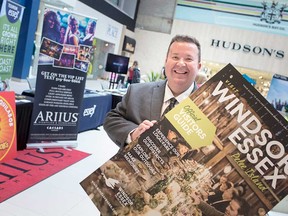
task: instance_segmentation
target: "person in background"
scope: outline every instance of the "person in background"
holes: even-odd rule
[[[59,41],[62,45],[64,43],[65,39],[66,27],[62,26],[60,28],[60,39]]]
[[[198,204],[198,208],[201,210],[203,215],[208,216],[248,216],[247,211],[247,205],[246,201],[242,197],[236,196],[234,196],[227,205],[224,211],[223,212],[218,210],[212,206],[205,202],[200,200],[195,197],[195,204]]]
[[[42,33],[42,37],[45,37],[51,40],[58,42],[60,42],[60,23],[59,18],[56,12],[50,10],[46,10],[44,15],[43,28]]]
[[[92,20],[90,20],[87,25],[85,33],[85,37],[82,39],[81,43],[85,45],[92,46],[93,40],[95,36],[96,25],[96,21]]]
[[[127,81],[127,87],[128,85],[128,84],[132,84],[133,82],[133,77],[134,79],[134,83],[135,81],[134,75],[134,71],[137,67],[138,69],[138,61],[134,61],[131,67],[128,68]]]
[[[79,42],[79,29],[78,31],[79,25],[79,21],[72,15],[71,14],[68,18],[68,25],[65,37],[65,39],[64,43],[67,44],[78,46]]]
[[[195,78],[201,66],[201,50],[199,41],[193,37],[185,35],[177,35],[171,40],[166,57],[165,64],[165,73],[167,77],[166,79],[155,82],[149,82],[129,85],[127,92],[123,97],[121,102],[107,114],[103,125],[106,132],[113,142],[115,142],[121,149],[127,144],[136,139],[144,132],[151,127],[160,119],[163,112],[169,106],[171,97],[172,98],[176,99],[178,103],[188,97],[191,93],[197,89]]]

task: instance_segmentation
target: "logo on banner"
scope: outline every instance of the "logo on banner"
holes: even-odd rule
[[[287,4],[283,4],[280,6],[278,6],[278,2],[274,2],[274,0],[270,6],[268,6],[267,2],[263,1],[261,4],[263,5],[263,10],[260,17],[260,21],[264,21],[267,23],[271,24],[278,23],[278,25],[281,21],[283,16],[283,12],[284,10],[287,6]]]
[[[10,1],[8,1],[6,5],[6,11],[7,17],[10,23],[14,23],[18,21],[20,17],[22,9],[21,6],[18,5]]]
[[[96,105],[92,105],[94,106],[90,108],[86,108],[83,113],[83,116],[88,116],[92,117],[94,115],[96,107]]]

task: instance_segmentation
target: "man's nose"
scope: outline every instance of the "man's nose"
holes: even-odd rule
[[[181,66],[185,66],[186,64],[186,63],[183,58],[180,58],[177,63],[177,64]]]

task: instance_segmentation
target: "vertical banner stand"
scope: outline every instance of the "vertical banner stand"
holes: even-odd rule
[[[114,89],[114,86],[116,82],[116,73],[115,72],[111,72],[109,83],[109,89]]]

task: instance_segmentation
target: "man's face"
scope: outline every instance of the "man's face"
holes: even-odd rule
[[[219,183],[222,184],[227,182],[227,177],[223,176],[221,176],[219,180]]]
[[[228,200],[232,199],[233,195],[234,188],[228,188],[230,189],[226,189],[223,193],[222,195],[223,199]]]
[[[172,142],[176,142],[177,140],[177,136],[175,132],[171,130],[169,130],[167,136],[168,140]]]
[[[165,67],[165,73],[167,77],[168,81],[168,85],[175,97],[182,93],[189,88],[194,81],[199,69],[200,69],[201,65],[199,62],[198,55],[199,52],[197,47],[195,44],[184,42],[174,42],[170,47],[166,60]]]
[[[240,207],[239,203],[234,200],[231,200],[228,206],[227,207],[225,212],[225,216],[236,216],[238,215],[238,211]]]
[[[177,146],[177,149],[180,155],[182,156],[186,154],[189,150],[189,148],[183,144],[179,143]]]

